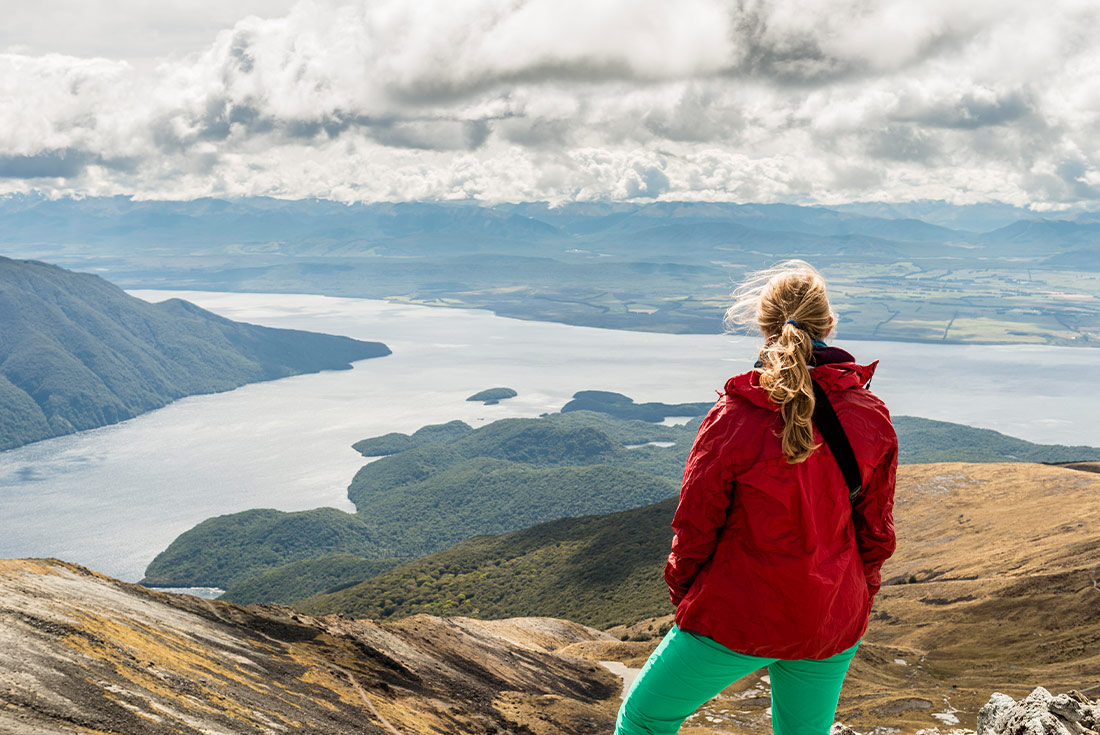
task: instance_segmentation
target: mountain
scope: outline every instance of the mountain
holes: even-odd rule
[[[1100,236],[1100,223],[1084,221],[1035,219],[1023,219],[990,232],[983,236],[988,242],[1009,243],[1026,246],[1048,252],[1053,251],[1058,252],[1070,248],[1086,246],[1094,249]]]
[[[1094,246],[1067,251],[1044,259],[1044,265],[1059,268],[1081,271],[1100,272],[1100,248]]]
[[[317,594],[335,591],[358,583],[410,560],[402,557],[378,559],[367,559],[347,553],[338,553],[329,555],[301,560],[282,565],[252,576],[246,576],[240,583],[228,585],[228,589],[217,599],[243,604],[254,603],[287,603]]]
[[[941,200],[920,200],[907,202],[853,202],[827,207],[838,211],[880,218],[897,219],[916,219],[923,222],[963,231],[978,232],[987,232],[1023,219],[1036,217],[1036,213],[1026,208],[995,202],[960,205],[953,205]]]
[[[283,607],[249,606],[153,591],[54,559],[0,560],[0,632],[0,732],[16,735],[67,735],[71,733],[126,733],[130,735],[248,735],[294,731],[330,735],[393,735],[397,733],[584,735],[612,730],[620,688],[617,678],[594,661],[554,652],[568,644],[609,638],[606,634],[566,621],[532,618],[495,621],[417,616],[385,625],[339,616],[312,618]]]
[[[388,547],[378,540],[357,516],[329,507],[293,512],[286,512],[273,509],[257,509],[209,518],[182,534],[147,566],[142,584],[154,586],[192,586],[179,581],[194,579],[210,580],[209,586],[229,587],[272,568],[293,562],[339,553],[378,558],[394,557]],[[322,578],[339,573],[334,571],[317,572]]]
[[[845,338],[958,343],[1034,343],[1089,347],[1100,344],[1100,291],[1093,280],[1077,278],[1081,268],[1095,269],[1096,212],[1049,214],[1001,205],[950,206],[943,202],[861,203],[831,207],[784,204],[666,201],[646,203],[584,202],[552,207],[546,202],[484,204],[476,201],[344,203],[315,199],[285,200],[263,197],[182,201],[134,201],[123,196],[56,200],[18,194],[0,197],[0,244],[9,255],[48,258],[62,266],[95,271],[124,287],[318,294],[385,299],[449,307],[490,309],[499,315],[596,327],[679,333],[719,333],[732,286],[747,272],[791,256],[809,260],[827,277]]]
[[[582,390],[561,412],[534,419],[503,419],[475,429],[459,421],[424,427],[410,435],[395,433],[356,442],[353,446],[367,457],[383,456],[359,469],[347,490],[358,511],[352,515],[331,508],[289,513],[267,509],[249,510],[209,519],[180,535],[151,562],[141,583],[164,586],[236,586],[263,572],[280,570],[286,564],[341,552],[367,559],[425,556],[474,536],[512,531],[560,518],[606,513],[635,508],[677,495],[687,455],[707,404],[636,404],[623,394]],[[895,416],[902,463],[946,461],[1001,462],[1005,461],[1080,462],[1100,458],[1100,448],[1084,446],[1038,445],[993,431],[914,417]],[[315,584],[315,590],[350,581],[346,566],[323,573],[323,561],[308,568],[322,579]],[[251,599],[278,601],[293,599],[276,581],[295,579],[284,569],[260,584],[272,597]],[[679,427],[651,423],[669,415],[697,416]],[[621,417],[646,416],[650,421]]]
[[[573,398],[561,408],[562,413],[580,410],[589,410],[607,414],[622,419],[634,419],[653,422],[662,422],[666,417],[679,416],[703,416],[713,405],[713,401],[681,404],[668,404],[657,402],[638,404],[628,397],[615,392],[591,390],[576,392]]]
[[[153,304],[132,296],[97,275],[67,270],[44,262],[0,257],[0,451],[39,440],[115,423],[163,406],[184,396],[230,390],[243,384],[329,369],[350,369],[350,362],[391,354],[385,344],[299,330],[279,329],[232,321],[176,298]]]
[[[672,497],[654,504],[610,514],[563,518],[505,534],[476,536],[440,551],[371,577],[351,587],[287,603],[310,614],[335,612],[377,619],[391,619],[422,612],[441,615],[458,614],[490,618],[543,614],[604,628],[661,615],[671,610],[660,568],[668,554],[672,537],[669,525],[678,500]]]
[[[239,735],[290,730],[331,735],[384,735],[445,732],[454,735],[595,735],[612,731],[622,687],[618,677],[596,663],[657,642],[619,642],[609,634],[568,621],[539,617],[494,620],[418,615],[384,623],[338,615],[311,617],[282,606],[241,605],[152,591],[55,559],[0,559],[0,613],[4,642],[0,650],[0,731],[14,735],[68,735],[75,732],[153,735],[216,733]],[[938,734],[942,725],[953,735],[974,735],[974,729],[958,727],[975,721],[979,735],[1094,735],[1100,727],[1100,700],[1091,700],[1075,689],[1054,697],[1045,686],[993,686],[973,698],[985,701],[975,713],[924,698],[922,663],[890,658],[910,651],[865,639],[847,675],[832,735],[857,735],[861,732]],[[733,684],[688,720],[684,733],[770,734],[769,680],[762,669]],[[1003,691],[1028,692],[1017,701]]]
[[[1100,474],[1038,464],[953,462],[900,466],[894,513],[898,550],[882,567],[883,584],[872,610],[870,625],[842,696],[838,719],[861,731],[880,726],[902,727],[904,732],[953,722],[972,728],[991,690],[1024,697],[1036,684],[1064,690],[1100,685],[1100,619],[1097,615],[1100,541]],[[342,612],[384,621],[419,612],[502,617],[519,614],[565,617],[616,633],[621,642],[579,644],[590,656],[640,667],[669,623],[673,611],[661,574],[671,538],[670,521],[676,500],[605,516],[564,519],[503,535],[474,538],[339,591],[292,603],[295,608],[313,614]],[[748,733],[766,725],[767,683],[751,677],[726,691],[740,701],[718,700],[694,721],[701,726],[738,727]]]
[[[912,416],[893,416],[893,423],[899,438],[899,463],[923,463],[961,461],[968,462],[998,462],[1009,461],[1055,463],[1063,463],[1100,458],[1100,448],[1088,446],[1045,445],[1033,443],[992,430]]]
[[[464,422],[456,420],[443,424],[425,426],[410,435],[394,432],[381,436],[360,440],[351,446],[365,457],[375,457],[396,454],[425,444],[436,443],[467,434],[473,429]]]
[[[331,508],[292,512],[258,508],[208,519],[180,535],[148,565],[143,583],[158,586],[233,586],[254,575],[289,563],[334,553],[346,553],[374,559],[427,555],[476,534],[510,531],[564,516],[609,512],[642,505],[676,494],[683,461],[676,442],[693,437],[696,426],[662,426],[639,421],[625,421],[588,410],[531,419],[502,419],[472,430],[460,421],[424,428],[411,436],[394,434],[354,444],[362,453],[373,454],[413,446],[362,466],[347,491],[359,511],[351,515]],[[673,445],[629,449],[654,441]]]

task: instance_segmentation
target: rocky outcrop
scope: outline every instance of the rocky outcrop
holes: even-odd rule
[[[1054,696],[1042,686],[1038,686],[1023,699],[1017,701],[996,691],[978,714],[977,735],[1092,735],[1100,732],[1100,701],[1091,701],[1076,690]]]
[[[963,729],[951,730],[952,735],[1094,735],[1100,732],[1100,700],[1090,700],[1077,690],[1055,696],[1042,686],[1037,686],[1027,695],[1018,701],[1000,692],[994,692],[987,703],[980,710],[977,717],[977,730]],[[837,721],[833,726],[830,735],[861,735],[856,731]]]
[[[488,621],[420,615],[385,624],[342,616],[311,617],[280,606],[242,606],[185,595],[172,595],[115,580],[82,567],[52,559],[0,560],[0,733],[20,735],[86,732],[138,735],[218,733],[223,735],[300,732],[322,735],[411,735],[420,733],[561,735],[610,732],[619,701],[620,680],[597,663],[555,651],[577,642],[610,638],[605,633],[574,623],[541,617]]]

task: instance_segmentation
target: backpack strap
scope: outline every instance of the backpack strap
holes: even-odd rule
[[[837,462],[841,470],[849,490],[849,500],[853,503],[861,491],[861,478],[857,462],[850,443],[841,423],[824,389],[811,378],[815,396],[815,407],[812,418]]]

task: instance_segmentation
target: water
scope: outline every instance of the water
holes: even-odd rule
[[[372,300],[304,295],[134,290],[129,293],[154,302],[178,296],[232,319],[279,327],[306,329],[386,342],[395,354],[356,363],[352,370],[323,372],[245,386],[225,393],[190,397],[125,422],[0,453],[0,557],[56,556],[131,582],[141,578],[146,564],[179,534],[207,517],[260,507],[291,511],[323,506],[354,510],[346,497],[346,487],[364,460],[350,446],[360,439],[392,431],[410,432],[424,425],[460,418],[475,426],[500,418],[556,411],[579,389],[620,391],[639,401],[692,402],[713,399],[729,375],[750,369],[757,340],[716,335],[670,335],[605,330],[503,318],[485,311],[432,308]],[[1100,350],[1038,346],[968,346],[838,340],[862,362],[881,360],[872,387],[895,412],[992,428],[1038,442],[1100,445]],[[495,386],[514,387],[520,396],[489,406],[464,400],[475,392]]]
[[[177,594],[185,594],[199,597],[207,599],[215,599],[225,592],[225,590],[217,587],[156,587],[152,588],[162,592]]]

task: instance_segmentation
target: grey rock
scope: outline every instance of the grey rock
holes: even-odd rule
[[[1100,700],[1091,700],[1076,690],[1054,696],[1042,686],[1037,686],[1029,694],[1018,701],[1001,692],[993,692],[989,700],[978,712],[976,735],[1100,735]],[[834,722],[829,735],[862,735],[856,731],[840,722]]]
[[[830,735],[861,735],[849,727],[839,722],[834,722],[830,730]]]
[[[977,735],[999,735],[1009,714],[1017,702],[1009,696],[999,692],[994,692],[987,703],[979,711],[977,718]]]
[[[1059,694],[1051,700],[1049,707],[1050,711],[1055,714],[1070,722],[1079,722],[1085,714],[1085,710],[1081,703],[1071,697],[1067,694]]]
[[[1070,694],[1060,694],[1056,697],[1043,687],[1039,686],[1018,702],[1003,694],[995,692],[979,712],[977,735],[1090,735],[1097,732],[1093,727],[1097,720],[1096,716],[1100,704],[1088,702],[1076,690]]]

